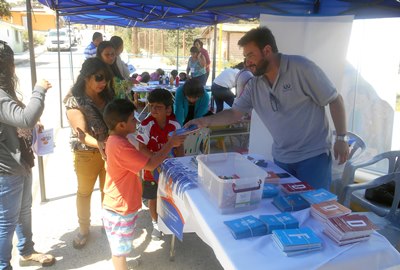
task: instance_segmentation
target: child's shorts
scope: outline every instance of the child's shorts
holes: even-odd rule
[[[103,208],[103,223],[106,233],[111,250],[112,255],[117,256],[128,256],[132,250],[134,235],[134,231],[138,215],[138,211],[132,214],[125,215],[121,215],[115,212]]]
[[[146,199],[157,199],[157,195],[158,185],[156,182],[152,181],[143,181],[143,190],[142,197]]]

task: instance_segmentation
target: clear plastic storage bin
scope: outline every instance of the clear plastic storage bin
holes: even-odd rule
[[[260,201],[261,201],[264,182],[267,173],[256,165],[238,153],[221,153],[217,154],[201,155],[197,156],[199,181],[199,186],[204,189],[214,203],[222,214],[227,214],[250,210],[257,208]]]

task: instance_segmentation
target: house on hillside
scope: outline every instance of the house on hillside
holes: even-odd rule
[[[10,47],[12,48],[15,53],[23,52],[23,44],[22,33],[24,29],[22,26],[14,25],[0,20],[0,39],[7,42]]]
[[[54,11],[46,7],[40,8],[32,8],[32,25],[33,31],[46,31],[56,28],[56,16]],[[23,6],[19,7],[13,7],[11,10],[11,16],[8,18],[1,18],[5,21],[11,24],[23,27],[27,30],[27,18],[26,7]],[[59,22],[62,23],[62,20]]]
[[[217,42],[216,54],[217,62],[220,58],[223,64],[221,65],[224,67],[230,64],[227,63],[237,63],[243,60],[243,56],[242,49],[237,45],[238,41],[244,34],[250,30],[259,26],[259,24],[234,24],[227,23],[218,25],[216,42]],[[207,49],[212,58],[214,43],[213,45],[214,35],[214,25],[206,28],[202,34],[201,39],[203,42],[203,47]],[[220,45],[219,43],[220,39],[222,41]]]

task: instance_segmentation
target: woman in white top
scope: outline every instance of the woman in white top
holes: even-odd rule
[[[248,80],[253,77],[252,73],[248,70],[244,68],[243,62],[242,62],[231,68],[228,68],[221,72],[214,80],[211,88],[212,94],[216,103],[216,112],[219,112],[223,110],[223,102],[227,103],[231,107],[233,103],[235,98],[235,94],[231,90],[232,88],[236,87],[236,97],[240,96]]]

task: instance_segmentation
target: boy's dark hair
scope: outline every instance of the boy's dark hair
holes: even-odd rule
[[[95,32],[92,37],[92,41],[94,41],[99,38],[104,36],[99,32]]]
[[[148,72],[144,72],[141,74],[141,78],[140,82],[146,83],[150,81],[150,74]]]
[[[170,74],[175,78],[178,74],[178,71],[176,70],[172,70]]]
[[[200,97],[204,95],[204,88],[202,84],[199,79],[194,78],[190,78],[192,79],[187,80],[183,86],[183,92],[186,97]]]
[[[267,45],[271,46],[273,52],[277,54],[278,50],[274,36],[269,28],[265,27],[259,27],[253,29],[248,32],[238,41],[238,44],[241,48],[251,42],[255,42],[258,48],[261,50]]]
[[[165,75],[165,71],[163,69],[159,68],[155,70],[157,71],[156,72],[161,76],[164,76]]]
[[[192,48],[191,46],[190,53],[199,53],[200,52],[198,48],[194,46]]]
[[[179,75],[181,81],[186,81],[187,77],[187,74],[184,72],[180,72]]]
[[[158,103],[163,104],[167,107],[172,106],[173,104],[173,99],[172,95],[168,90],[161,88],[157,88],[149,93],[148,98],[147,98],[149,103]]]
[[[107,126],[110,130],[114,130],[118,123],[123,122],[127,122],[134,112],[135,108],[134,104],[128,100],[124,99],[114,99],[114,100],[107,104],[107,105],[104,110],[103,117],[104,120]]]

